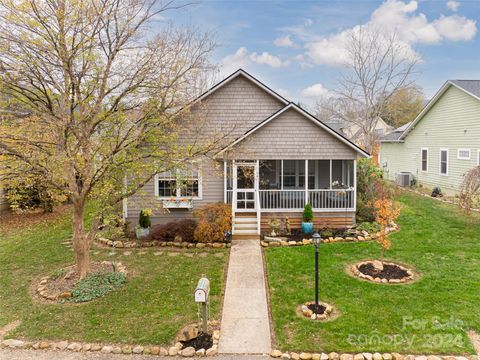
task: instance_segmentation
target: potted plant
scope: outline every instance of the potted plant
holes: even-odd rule
[[[301,228],[303,233],[308,234],[314,233],[313,232],[313,211],[311,205],[307,203],[304,208],[303,214],[302,217],[302,223]]]
[[[136,237],[139,239],[143,238],[149,235],[151,224],[151,220],[152,210],[150,209],[142,209],[140,212],[139,218],[139,222],[135,230],[136,234]]]

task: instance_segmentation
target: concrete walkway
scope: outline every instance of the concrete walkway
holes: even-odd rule
[[[221,335],[219,345],[219,352],[226,354],[266,354],[271,352],[271,346],[270,328],[266,293],[264,268],[259,240],[239,240],[232,242],[228,271],[221,326]]]

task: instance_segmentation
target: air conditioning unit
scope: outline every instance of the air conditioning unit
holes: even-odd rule
[[[399,173],[398,173],[396,178],[396,182],[398,186],[406,187],[410,187],[412,185],[414,178],[413,174],[409,172],[401,172]]]

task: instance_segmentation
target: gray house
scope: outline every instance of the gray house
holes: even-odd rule
[[[244,71],[238,70],[201,96],[191,110],[194,118],[197,111],[206,114],[202,128],[212,133],[219,129],[229,129],[229,138],[225,145],[213,158],[195,162],[189,165],[189,170],[180,175],[186,180],[183,186],[177,186],[178,172],[160,173],[138,193],[124,201],[124,217],[132,223],[136,222],[145,200],[154,200],[160,210],[154,210],[153,223],[163,223],[192,216],[192,210],[209,203],[220,202],[231,204],[233,216],[233,233],[236,237],[257,235],[268,229],[269,220],[273,217],[280,219],[288,216],[292,227],[300,227],[301,215],[306,202],[314,208],[315,226],[348,226],[355,222],[356,200],[356,159],[370,156],[349,140],[337,133],[300,107],[290,102]]]
[[[389,134],[381,140],[380,164],[384,169],[388,178],[394,180],[400,172],[410,172],[419,183],[431,188],[437,186],[449,194],[459,191],[464,175],[467,171],[480,164],[480,80],[450,80],[445,83],[433,98],[413,121],[406,126]]]

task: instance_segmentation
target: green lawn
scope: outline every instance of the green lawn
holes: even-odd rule
[[[377,243],[333,243],[320,245],[320,298],[336,306],[341,313],[340,317],[330,322],[321,323],[302,318],[296,314],[296,305],[314,299],[314,250],[312,246],[289,248],[267,248],[266,257],[272,314],[278,348],[287,350],[360,352],[358,351],[395,351],[403,353],[443,353],[450,354],[473,353],[473,348],[466,334],[469,329],[480,331],[480,217],[476,216],[471,229],[464,215],[459,214],[455,207],[408,193],[402,193],[399,199],[403,209],[398,222],[402,230],[391,235],[392,247],[386,254],[387,259],[413,265],[422,276],[417,282],[406,285],[390,285],[376,284],[358,280],[348,275],[345,270],[348,265],[361,260],[380,257]]]
[[[80,341],[154,344],[165,345],[170,344],[181,327],[197,319],[197,308],[193,300],[193,291],[199,278],[204,274],[211,280],[211,318],[219,318],[224,272],[228,254],[225,250],[215,251],[201,250],[210,254],[203,258],[197,256],[190,258],[181,254],[175,257],[167,256],[164,248],[158,250],[164,251],[163,255],[154,257],[152,248],[148,249],[147,254],[124,256],[120,250],[116,256],[109,256],[109,250],[101,250],[100,254],[94,255],[95,260],[109,260],[113,258],[124,263],[133,275],[122,289],[89,303],[79,304],[50,305],[33,301],[29,294],[29,289],[34,279],[51,273],[57,269],[73,263],[73,252],[60,243],[70,238],[71,232],[68,214],[58,219],[42,223],[26,228],[0,233],[0,327],[17,319],[23,322],[9,337],[36,339],[62,339]],[[220,258],[213,254],[223,252],[224,256]],[[188,252],[200,252],[200,250],[188,250]],[[99,250],[93,246],[92,252]]]

